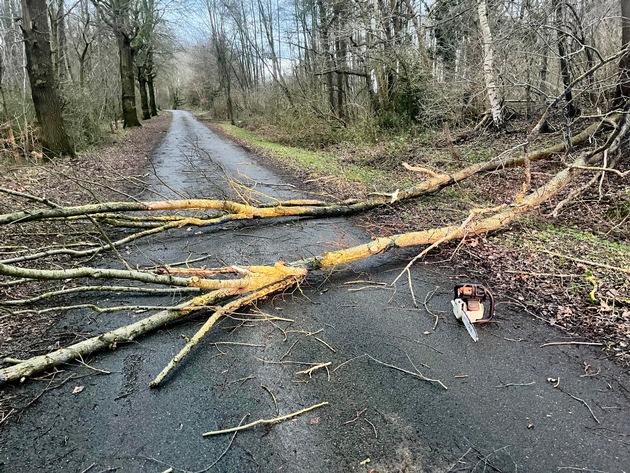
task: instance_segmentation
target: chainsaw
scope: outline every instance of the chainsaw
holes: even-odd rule
[[[491,292],[484,286],[473,284],[461,284],[454,287],[454,298],[451,302],[454,314],[457,319],[462,321],[473,341],[478,342],[478,335],[473,325],[476,323],[486,323],[492,321],[494,314],[494,298]]]

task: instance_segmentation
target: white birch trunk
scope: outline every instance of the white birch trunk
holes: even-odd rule
[[[493,42],[487,14],[486,0],[477,0],[478,12],[480,26],[483,45],[483,68],[488,100],[489,101],[493,122],[496,128],[500,128],[503,126],[502,99],[500,90],[498,84],[494,63],[494,46]]]

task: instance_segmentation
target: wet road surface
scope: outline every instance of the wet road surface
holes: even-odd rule
[[[112,373],[105,375],[77,364],[66,368],[55,381],[75,376],[45,395],[0,434],[0,472],[142,472],[187,471],[317,472],[376,471],[479,472],[630,471],[630,376],[605,358],[597,346],[539,346],[545,342],[566,340],[566,335],[502,304],[497,305],[497,324],[480,328],[480,341],[476,345],[448,311],[453,284],[464,280],[453,275],[447,266],[429,265],[412,269],[412,287],[421,308],[416,308],[404,277],[394,290],[388,285],[414,254],[412,250],[373,258],[338,271],[312,275],[302,289],[270,299],[254,311],[294,321],[259,321],[252,313],[223,320],[196,349],[161,389],[151,391],[147,385],[204,321],[201,316],[89,359],[89,366]],[[367,235],[347,219],[283,220],[231,225],[227,228],[186,229],[140,242],[124,251],[132,264],[151,265],[204,257],[207,266],[261,264],[292,260],[367,241]],[[298,197],[291,178],[257,164],[254,156],[218,137],[187,112],[175,111],[171,129],[153,156],[154,175],[144,199],[169,196],[238,198],[244,191],[237,180],[275,198]],[[56,332],[102,332],[148,314],[88,314],[74,311],[55,327]],[[330,405],[283,423],[240,432],[230,446],[231,435],[203,438],[202,432],[236,426],[248,414],[246,422],[294,412],[325,400]],[[101,304],[173,304],[177,299],[122,295],[100,296]],[[425,376],[441,380],[449,390],[371,361],[365,354],[413,372],[415,365]],[[328,370],[317,370],[311,377],[295,373],[314,363],[332,362]],[[36,393],[47,387],[47,380],[14,389]],[[437,289],[427,305],[439,322],[421,306],[427,294]],[[112,258],[106,264],[119,267]]]

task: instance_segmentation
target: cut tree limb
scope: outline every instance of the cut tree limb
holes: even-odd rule
[[[342,250],[327,252],[321,255],[301,260],[290,265],[305,268],[310,270],[321,269],[346,264],[399,248],[431,244],[437,241],[443,242],[462,238],[469,234],[479,234],[497,230],[506,226],[516,218],[538,206],[545,201],[565,188],[579,171],[579,166],[583,166],[586,161],[586,157],[582,156],[575,161],[577,167],[565,168],[557,174],[545,185],[537,189],[524,198],[520,203],[509,206],[504,210],[493,215],[477,221],[472,220],[466,225],[454,225],[378,238],[364,244]]]
[[[521,166],[528,160],[533,162],[545,159],[555,154],[567,151],[566,143],[560,142],[543,149],[512,157],[500,155],[488,161],[471,165],[454,173],[437,173],[419,168],[423,173],[428,174],[430,178],[415,186],[390,194],[361,201],[352,201],[333,203],[310,200],[291,200],[255,206],[225,200],[203,199],[190,199],[166,201],[140,202],[114,202],[68,207],[23,211],[0,215],[0,225],[33,221],[55,218],[64,218],[103,214],[111,212],[182,210],[211,210],[227,213],[213,221],[206,218],[182,218],[164,225],[168,228],[177,228],[187,225],[205,225],[223,223],[234,220],[306,216],[315,217],[338,216],[353,214],[380,206],[418,197],[435,192],[469,178],[477,174],[504,168]],[[572,145],[576,146],[585,142],[598,131],[606,121],[602,120],[592,124],[573,137]],[[620,118],[616,115],[608,118],[607,120]]]
[[[237,299],[217,309],[215,312],[179,352],[158,375],[150,384],[151,388],[159,387],[166,377],[199,342],[209,331],[221,317],[233,313],[239,309],[250,305],[262,299],[271,294],[282,291],[298,283],[307,276],[307,271],[293,269],[289,276],[286,276],[287,272],[284,269],[280,274],[284,274],[283,278],[270,284],[261,287],[248,294]]]

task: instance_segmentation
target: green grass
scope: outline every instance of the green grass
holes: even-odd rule
[[[583,243],[591,247],[596,248],[603,252],[611,252],[616,253],[620,256],[625,255],[630,256],[630,246],[620,243],[608,240],[602,236],[596,235],[587,231],[569,227],[563,227],[551,225],[545,225],[537,234],[542,242],[546,242],[561,239],[565,241],[570,240],[577,242]]]
[[[309,150],[282,145],[268,140],[250,131],[225,123],[218,124],[225,133],[252,146],[258,151],[277,159],[291,168],[297,168],[321,175],[341,177],[348,181],[362,184],[369,187],[376,186],[391,185],[391,175],[384,171],[378,170],[368,166],[362,166],[354,164],[343,163],[331,153]]]
[[[604,235],[597,235],[587,231],[571,227],[542,224],[526,220],[521,222],[530,228],[516,235],[510,234],[497,236],[496,239],[504,244],[517,248],[522,247],[544,252],[552,252],[565,255],[569,258],[581,259],[627,268],[630,260],[630,246],[609,240]]]

